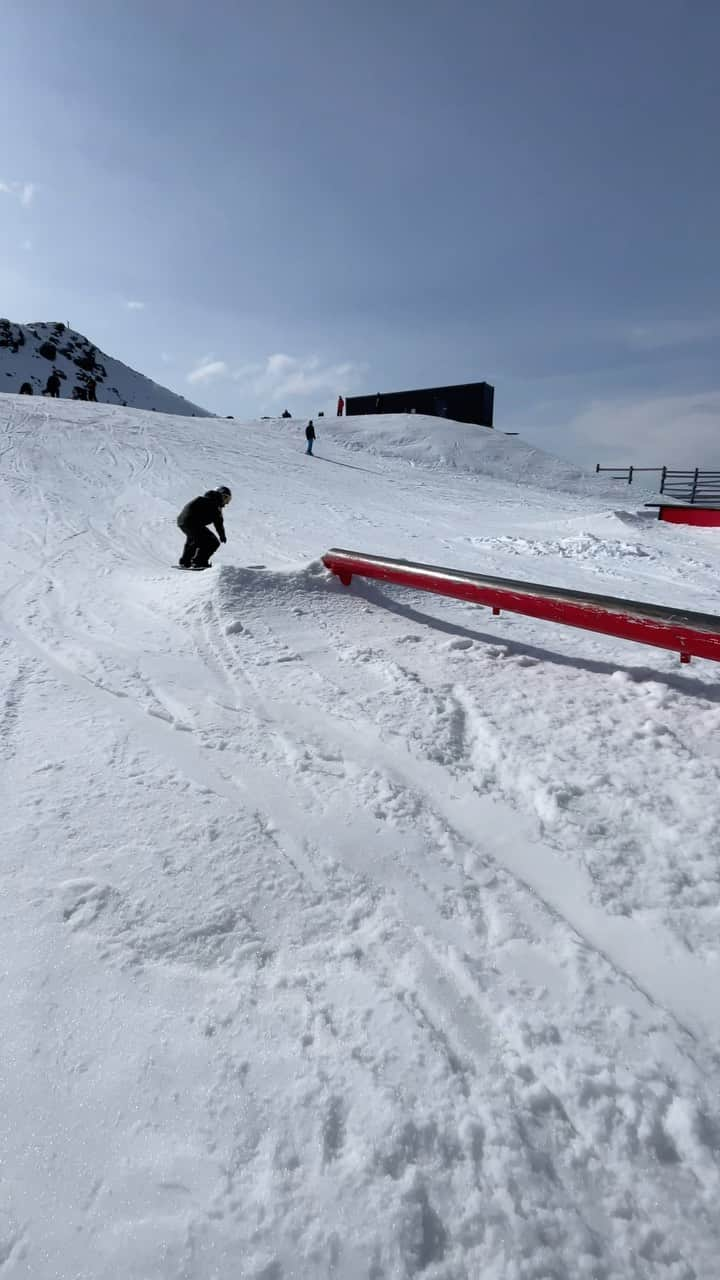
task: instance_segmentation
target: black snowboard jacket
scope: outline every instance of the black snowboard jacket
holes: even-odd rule
[[[309,423],[305,430],[305,435],[307,440],[315,440],[316,437],[313,424]]]
[[[221,496],[217,491],[210,490],[188,502],[177,518],[177,525],[185,532],[212,524],[223,543],[226,537],[222,513],[223,503]]]

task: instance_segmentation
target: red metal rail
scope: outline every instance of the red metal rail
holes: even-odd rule
[[[376,556],[333,547],[322,557],[324,565],[348,587],[354,575],[431,592],[491,607],[495,615],[505,610],[566,625],[603,633],[678,652],[683,663],[695,656],[720,662],[720,617],[619,598],[564,589],[546,585],[475,574],[435,566]]]
[[[720,527],[720,506],[713,506],[696,503],[695,505],[685,506],[658,504],[659,508],[658,516],[659,520],[672,523],[706,527]]]

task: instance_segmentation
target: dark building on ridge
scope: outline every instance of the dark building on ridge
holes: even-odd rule
[[[486,382],[473,383],[408,391],[351,397],[347,399],[345,409],[346,416],[373,414],[415,413],[441,417],[493,428],[494,387]]]

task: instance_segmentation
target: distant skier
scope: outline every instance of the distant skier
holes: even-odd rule
[[[186,543],[179,561],[179,568],[202,570],[210,567],[210,558],[217,550],[220,544],[226,542],[226,538],[222,510],[231,500],[231,490],[226,486],[221,486],[214,490],[210,490],[186,504],[177,519],[177,524],[186,537]],[[213,525],[217,533],[217,538],[208,527],[209,523]]]
[[[47,380],[44,394],[54,398],[59,398],[60,394],[60,378],[56,371],[53,371]]]
[[[290,419],[292,416],[290,412],[286,409],[282,413],[281,417],[284,419]]]
[[[307,443],[306,454],[312,456],[313,450],[313,444],[316,438],[313,422],[314,421],[310,420],[305,430],[305,435]]]
[[[337,416],[342,418],[345,405],[344,397],[340,395],[337,402]]]
[[[21,385],[19,394],[24,395],[33,395],[33,389],[31,383],[26,381]]]

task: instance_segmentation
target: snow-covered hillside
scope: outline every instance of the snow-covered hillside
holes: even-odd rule
[[[518,442],[492,438],[503,480],[458,457],[454,468],[402,457],[371,421],[372,446],[319,422],[317,458],[305,457],[302,424],[207,424],[105,406],[10,397],[0,400],[2,888],[0,1272],[11,1280],[602,1280],[715,1280],[720,1252],[720,948],[720,703],[716,667],[617,640],[357,580],[346,591],[318,562],[331,544],[720,612],[720,534],[663,525],[633,505],[554,488],[544,463],[537,487],[511,477]],[[188,497],[220,482],[232,486],[227,541],[209,574],[175,572],[181,541],[173,519]]]
[[[323,439],[355,451],[399,460],[428,469],[500,479],[512,484],[525,484],[589,496],[594,499],[618,496],[627,501],[628,480],[613,480],[611,475],[586,471],[531,444],[518,435],[507,435],[503,431],[431,416],[410,414],[315,418],[315,429]],[[630,497],[643,501],[654,492],[657,476],[637,473]],[[262,420],[261,429],[277,431],[289,441],[297,435],[298,423],[280,419]]]
[[[508,436],[501,431],[440,418],[413,414],[327,419],[317,427],[342,440],[351,448],[401,458],[414,464],[466,473],[493,476],[513,482],[528,482],[537,486],[547,483],[552,487],[570,490],[587,487],[593,481],[577,467],[530,445],[520,438]]]
[[[101,402],[180,415],[203,417],[212,416],[208,412],[102,352],[85,337],[61,323],[16,324],[0,318],[0,393],[18,393],[24,384],[30,384],[35,395],[44,393],[49,378],[55,373],[59,380],[59,397],[75,400],[94,399]]]

